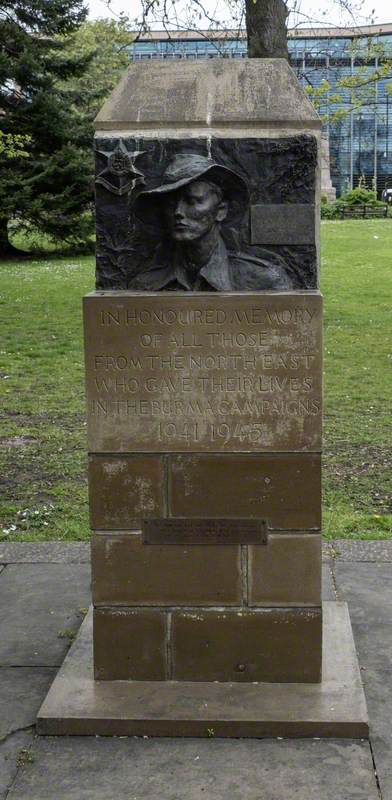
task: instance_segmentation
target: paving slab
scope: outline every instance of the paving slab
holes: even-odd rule
[[[359,655],[360,664],[364,672],[368,669],[389,671],[392,667],[392,618],[390,623],[356,623],[352,626],[356,648]]]
[[[55,668],[27,667],[16,667],[10,668],[2,667],[0,671],[0,706],[1,710],[0,721],[0,739],[19,729],[34,725],[36,721],[37,713],[56,673]]]
[[[388,624],[392,622],[392,564],[382,563],[378,564],[366,563],[338,563],[334,565],[335,576],[339,600],[343,598],[349,603],[351,623],[384,623]]]
[[[22,731],[12,734],[4,740],[0,742],[0,800],[6,800],[8,791],[12,784],[18,771],[18,766],[17,762],[22,750],[27,750],[32,744],[34,736],[32,730],[28,731]]]
[[[90,559],[90,541],[79,542],[45,541],[47,542],[0,542],[0,571],[3,564],[22,563],[66,563],[70,564],[89,563]],[[323,541],[323,559],[328,560],[363,562],[392,562],[392,540],[377,540],[373,541],[365,540],[349,540],[340,539]]]
[[[0,800],[93,800],[134,800],[189,800],[238,800],[333,800],[380,800],[375,779],[371,754],[367,742],[347,740],[157,739],[73,737],[39,737],[33,744],[33,761],[18,769],[16,763],[19,751],[33,742],[32,730],[17,730],[0,743]],[[0,563],[11,565],[0,569],[0,623],[2,630],[0,645],[0,664],[13,652],[29,664],[38,663],[37,654],[47,651],[47,664],[60,665],[67,650],[67,640],[58,638],[58,631],[80,626],[81,617],[77,611],[89,603],[89,543],[28,543],[0,543]],[[382,800],[392,800],[392,668],[392,563],[392,542],[350,542],[340,540],[327,543],[326,553],[330,555],[323,569],[325,600],[334,597],[331,573],[335,571],[340,599],[348,599],[353,626],[369,708],[372,747],[382,792]],[[30,725],[55,670],[36,667],[17,669],[7,668],[0,670],[0,706],[4,709],[0,734]],[[5,643],[6,637],[12,642],[9,648]],[[30,647],[38,642],[42,648]]]
[[[322,600],[335,601],[336,599],[336,594],[334,588],[331,565],[327,563],[322,563]]]
[[[47,541],[45,542],[0,542],[0,571],[3,564],[22,563],[66,563],[71,564],[90,563],[90,542],[75,542]],[[392,562],[392,540],[349,540],[339,539],[323,541],[323,559],[328,560],[363,562]]]
[[[371,739],[373,752],[383,800],[390,800],[392,796],[392,727],[391,723],[392,713],[392,670],[367,668],[363,673],[363,677],[371,725]]]
[[[21,563],[63,563],[72,564],[89,563],[90,559],[90,542],[69,542],[51,541],[49,542],[5,542],[0,543],[0,563],[4,564]]]
[[[392,712],[392,569],[390,564],[356,563],[334,563],[339,596],[348,600],[355,642],[359,657],[359,662],[366,695],[370,725],[370,737],[383,800],[392,799],[392,728],[391,724]]]
[[[34,762],[19,773],[7,800],[109,800],[203,800],[314,800],[379,800],[368,743],[339,741],[242,740],[124,739],[103,738],[85,739],[76,737],[71,739],[40,738],[33,746]]]
[[[335,540],[323,541],[323,550],[324,554],[340,561],[369,562],[392,562],[392,540],[356,540],[339,539]]]
[[[0,579],[0,626],[2,633],[0,641],[0,666],[60,666],[70,643],[65,631],[78,629],[82,619],[80,609],[88,606],[90,602],[90,565],[45,564],[15,564],[7,566]],[[59,632],[63,632],[64,638],[59,637]]]

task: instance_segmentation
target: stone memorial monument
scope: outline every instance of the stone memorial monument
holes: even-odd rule
[[[331,174],[329,134],[324,132],[321,138],[321,196],[325,195],[329,203],[336,201],[336,190],[332,183]]]
[[[84,314],[91,526],[93,608],[49,693],[37,720],[41,733],[182,736],[367,736],[367,714],[346,605],[321,602],[321,537],[322,303],[318,288],[321,123],[285,60],[214,61],[132,64],[96,119],[97,290],[84,299]]]

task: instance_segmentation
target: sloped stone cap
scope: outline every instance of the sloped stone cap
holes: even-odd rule
[[[133,62],[96,117],[95,124],[97,130],[106,130],[155,126],[192,125],[211,126],[240,123],[302,123],[317,128],[321,127],[321,121],[310,102],[302,90],[294,73],[285,59],[252,59],[230,60],[217,58],[197,61],[145,62]]]

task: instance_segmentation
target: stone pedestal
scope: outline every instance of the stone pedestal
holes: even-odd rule
[[[321,138],[321,195],[326,195],[329,202],[334,202],[336,199],[336,190],[331,181],[330,162],[329,137],[329,133],[324,133]]]
[[[44,733],[251,736],[366,736],[366,713],[346,608],[334,603],[323,611],[321,601],[321,487],[322,304],[318,290],[320,167],[320,122],[285,60],[255,60],[238,62],[210,61],[203,63],[132,65],[96,120],[97,291],[85,297],[84,310],[92,559],[93,611],[39,715],[39,730]],[[206,200],[212,224],[186,245],[194,224],[206,218]],[[199,181],[203,195],[187,191]],[[205,244],[214,243],[200,267]]]
[[[93,524],[92,559],[94,618],[94,663],[96,680],[140,680],[316,682],[320,680],[322,621],[321,605],[320,484],[321,385],[321,297],[315,292],[225,294],[179,293],[150,294],[97,292],[85,298],[85,324],[91,519]],[[262,543],[248,542],[246,530],[235,545],[225,538],[233,527],[251,519],[264,519],[268,536]],[[178,523],[173,543],[163,531],[153,544],[146,543],[138,529],[151,517]],[[222,525],[221,542],[209,543],[202,524],[215,519]],[[199,535],[189,544],[181,535],[181,521],[199,520]]]

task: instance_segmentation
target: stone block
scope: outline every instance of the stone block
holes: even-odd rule
[[[89,455],[89,494],[91,527],[97,529],[130,529],[140,527],[140,520],[149,517],[164,516],[165,493],[164,469],[162,459],[158,456],[144,454],[131,456],[109,456]]]
[[[169,512],[172,516],[239,517],[258,517],[267,518],[271,529],[319,529],[321,522],[321,489],[320,458],[319,454],[286,454],[178,455],[169,456]]]
[[[282,682],[316,683],[321,680],[321,661],[322,615],[321,608],[308,609],[240,610],[174,611],[172,617],[172,653],[173,679],[182,681],[263,682]]]
[[[248,602],[250,606],[320,606],[321,600],[321,538],[319,534],[279,534],[269,534],[268,546],[249,546],[248,551],[248,587],[249,595]]]
[[[144,62],[133,62],[105,103],[95,120],[97,130],[111,130],[151,128],[191,126],[201,125],[208,129],[216,125],[243,122],[247,124],[259,122],[259,126],[268,122],[281,127],[290,124],[303,127],[310,126],[317,130],[321,127],[320,119],[299,84],[286,59],[264,59],[219,60],[182,61],[180,69],[178,62],[150,62],[147,70]]]
[[[92,537],[92,587],[94,604],[106,606],[153,605],[235,605],[241,602],[241,570],[240,547],[233,545],[184,546],[178,545],[143,545],[141,534],[99,533]]]
[[[86,353],[87,430],[89,451],[93,453],[202,453],[319,452],[321,445],[321,409],[322,353],[321,328],[322,300],[317,292],[214,293],[180,292],[111,292],[92,293],[84,298]]]
[[[164,680],[166,676],[166,624],[165,615],[159,611],[148,609],[116,609],[107,608],[94,610],[94,672],[96,680]]]
[[[98,685],[93,679],[92,650],[92,610],[87,616],[40,710],[38,717],[38,732],[47,736],[103,736],[107,743],[110,736],[135,737],[204,737],[209,739],[209,748],[219,745],[210,738],[228,737],[253,739],[267,737],[343,737],[362,738],[368,736],[368,720],[362,683],[346,603],[328,602],[323,605],[323,679],[321,683],[239,683],[159,681],[152,685],[150,681],[103,681]],[[318,747],[326,748],[326,743],[311,741],[312,748],[318,749],[317,763],[321,763]],[[42,792],[38,789],[34,799],[41,800]],[[118,774],[117,761],[113,767],[113,774]],[[277,743],[284,749],[288,741]],[[282,755],[285,764],[287,754]],[[98,738],[94,742],[105,741]]]

